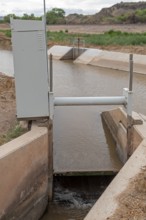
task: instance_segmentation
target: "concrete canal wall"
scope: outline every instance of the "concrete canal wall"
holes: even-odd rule
[[[128,121],[126,112],[121,108],[118,108],[113,110],[104,112],[103,111],[102,116],[108,127],[113,137],[116,142],[117,148],[118,153],[120,157],[124,164],[127,160],[127,156],[128,152],[127,146],[128,144],[127,135]],[[145,124],[143,119],[141,115],[135,112],[132,112],[132,124],[134,125],[132,129],[132,144],[131,155],[143,140],[143,136],[141,130],[140,132],[139,128],[144,128]]]
[[[3,220],[15,219],[24,220],[35,220],[39,219],[42,215],[48,203],[48,129],[44,127],[33,126],[32,130],[10,142],[0,147],[0,204],[0,219]]]
[[[146,117],[140,114],[133,113],[133,120],[135,125],[133,127],[133,152],[134,152],[114,179],[102,195],[95,204],[91,210],[85,218],[85,220],[105,220],[109,219],[110,220],[121,219],[120,215],[123,216],[122,219],[129,219],[130,213],[132,213],[132,218],[133,220],[135,215],[137,217],[134,219],[145,219],[139,217],[143,215],[141,210],[143,198],[140,201],[140,195],[143,195],[143,192],[145,192],[145,170],[143,170],[146,166],[146,162],[145,158],[146,154]],[[107,124],[114,138],[119,145],[121,149],[120,153],[123,154],[123,158],[126,153],[126,149],[127,137],[125,132],[127,124],[127,118],[125,112],[120,108],[113,110],[102,113],[103,117]],[[137,207],[134,202],[133,208],[131,204],[133,200],[136,201]],[[131,196],[132,193],[136,193],[135,194],[135,197]],[[130,188],[134,191],[131,193]],[[138,212],[134,211],[138,208]],[[123,205],[125,201],[125,206]],[[126,209],[126,212],[123,210]],[[136,194],[138,190],[137,195]]]
[[[48,55],[52,54],[54,59],[61,60],[68,60],[72,59],[73,60],[80,56],[82,53],[86,51],[86,48],[80,48],[65,46],[61,46],[57,45],[52,47],[48,50]]]
[[[129,71],[129,54],[127,53],[115,52],[97,49],[85,48],[81,48],[81,50],[79,54],[74,61],[74,63],[88,64],[100,67],[115,69],[125,71]],[[73,47],[63,46],[62,46],[57,45],[52,47],[48,50],[48,54],[52,54],[55,60],[56,59],[64,60],[69,59],[74,59],[73,56]],[[133,58],[134,64],[133,68],[134,72],[144,74],[146,74],[146,64],[145,59],[146,61],[146,55],[133,54]]]
[[[120,217],[117,212],[120,206],[120,198],[123,198],[123,194],[125,198],[126,198],[128,194],[128,189],[130,186],[132,180],[133,182],[137,175],[141,173],[142,169],[146,166],[146,161],[145,157],[146,153],[146,141],[144,140],[139,146],[127,162],[108,187],[99,199],[95,204],[84,220],[112,220],[110,219],[118,220],[123,219],[127,220],[130,219],[134,219],[134,215],[134,213],[133,213],[132,218],[128,218],[128,216],[124,218]],[[131,198],[129,202],[127,199],[127,206],[129,205],[129,209],[126,213],[134,212],[130,205],[133,201],[134,199],[137,203],[137,198],[131,196]],[[138,207],[135,206],[135,211],[137,211],[138,213]],[[142,219],[144,220],[146,218],[135,218],[136,219]],[[139,190],[139,196],[141,192]],[[122,208],[125,209],[124,205]],[[114,215],[114,218],[111,217]],[[140,208],[139,211],[141,211]]]

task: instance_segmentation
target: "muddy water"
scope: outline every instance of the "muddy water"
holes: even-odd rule
[[[115,167],[120,166],[120,163],[116,156],[115,146],[105,126],[103,126],[100,115],[102,111],[113,108],[113,106],[92,106],[88,107],[55,107],[54,134],[54,146],[58,147],[63,145],[75,147],[76,141],[86,148],[91,144],[101,148],[103,157],[103,162],[107,157]],[[120,95],[122,94],[122,89],[128,86],[128,75],[126,72],[106,69],[86,65],[76,64],[66,61],[54,61],[54,88],[55,96],[97,96]],[[104,186],[104,180],[88,178],[84,179],[74,179],[66,182],[61,180],[55,179],[54,196],[54,202],[50,205],[46,214],[43,218],[43,220],[82,220],[86,214],[98,197]],[[133,87],[134,91],[133,109],[146,115],[146,75],[134,74],[134,83]],[[0,51],[0,72],[3,72],[9,75],[13,75],[12,55],[11,52],[4,51]],[[90,192],[89,188],[94,190],[87,197],[87,192]],[[69,185],[70,181],[72,182],[74,186]],[[102,185],[98,185],[99,181]]]

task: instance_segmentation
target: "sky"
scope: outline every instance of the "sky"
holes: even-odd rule
[[[64,9],[66,13],[66,15],[68,14],[75,13],[88,14],[92,14],[96,13],[102,9],[102,8],[109,7],[117,3],[121,2],[121,0],[73,0],[45,0],[46,4],[46,10],[50,10],[55,7]],[[44,0],[0,0],[0,16],[3,16],[9,14],[23,15],[25,13],[29,14],[33,13],[37,16],[39,16],[43,14],[43,4]],[[124,0],[122,2],[137,2],[141,0],[128,0],[124,1]]]

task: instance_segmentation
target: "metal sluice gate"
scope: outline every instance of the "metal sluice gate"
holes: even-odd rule
[[[125,108],[128,116],[132,117],[132,99],[133,91],[132,93],[133,75],[133,54],[130,54],[129,57],[129,90],[128,88],[124,88],[123,90],[123,94],[122,96],[118,96],[94,97],[54,97],[53,92],[53,57],[51,53],[49,57],[50,63],[50,85],[49,100],[49,104],[50,118],[53,119],[54,109],[55,106],[80,106],[107,105],[123,105]]]

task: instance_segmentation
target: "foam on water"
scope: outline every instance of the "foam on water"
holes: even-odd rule
[[[54,196],[53,200],[49,205],[48,210],[46,214],[43,218],[42,220],[83,220],[86,215],[97,200],[102,193],[113,178],[113,177],[109,176],[105,177],[103,176],[101,177],[90,176],[86,177],[55,177],[54,182]]]

